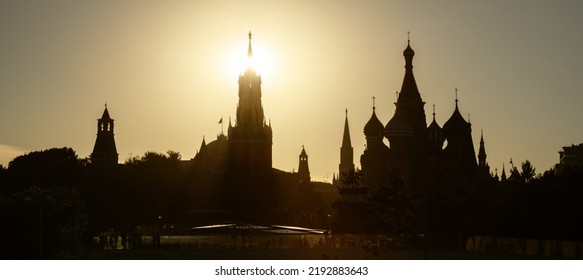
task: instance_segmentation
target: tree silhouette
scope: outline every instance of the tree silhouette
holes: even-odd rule
[[[361,176],[360,171],[345,174],[343,184],[339,188],[340,198],[332,205],[336,212],[335,217],[335,227],[339,232],[362,233],[394,233],[405,232],[411,229],[413,219],[415,215],[413,195],[404,187],[404,183],[400,174],[396,170],[392,170],[387,173],[387,179],[384,183],[367,186],[362,185],[360,180]]]
[[[0,231],[0,237],[5,241],[2,252],[3,258],[42,259],[77,259],[84,258],[86,253],[83,245],[88,218],[85,208],[85,203],[79,192],[74,187],[61,186],[42,188],[32,186],[12,195],[0,202],[2,210],[0,215],[3,225]]]
[[[128,159],[125,163],[127,166],[131,166],[145,168],[175,168],[179,163],[181,159],[180,153],[170,150],[169,150],[166,155],[152,151],[148,151],[141,157],[136,156]]]
[[[0,197],[0,219],[3,223],[0,232],[0,238],[6,241],[2,251],[4,257],[31,259],[57,258],[62,259],[72,259],[84,257],[83,241],[87,223],[87,215],[85,207],[85,201],[78,190],[83,182],[85,163],[77,157],[74,150],[70,148],[54,148],[46,150],[31,152],[17,157],[10,162],[7,169],[1,168],[0,183],[4,197]]]
[[[33,186],[46,187],[63,185],[68,186],[79,185],[82,179],[84,162],[80,160],[74,150],[70,148],[65,147],[63,148],[53,148],[41,151],[35,151],[16,157],[10,162],[7,170],[9,178],[14,186],[19,187]]]
[[[528,183],[535,177],[536,173],[535,169],[532,165],[529,160],[526,160],[526,161],[522,163],[522,171],[520,175],[525,183]]]

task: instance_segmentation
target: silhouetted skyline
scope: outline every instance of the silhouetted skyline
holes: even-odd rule
[[[273,167],[288,171],[296,168],[298,147],[304,145],[310,153],[310,172],[313,179],[330,181],[338,167],[345,107],[348,111],[356,165],[366,142],[362,129],[370,117],[371,97],[376,96],[376,113],[381,123],[387,123],[394,113],[395,92],[401,87],[403,66],[401,52],[406,45],[407,31],[411,31],[411,41],[419,55],[415,57],[415,76],[428,113],[435,103],[437,122],[442,126],[454,108],[454,88],[458,88],[462,116],[472,122],[474,147],[478,151],[479,131],[483,129],[491,171],[509,166],[510,156],[516,163],[529,159],[540,173],[558,163],[560,147],[583,142],[583,131],[578,129],[583,97],[578,93],[583,86],[577,76],[583,69],[583,57],[577,54],[583,46],[583,38],[576,35],[583,23],[578,13],[581,3],[568,1],[535,3],[531,1],[459,2],[454,3],[365,1],[361,2],[276,3],[253,1],[243,7],[225,2],[214,3],[200,2],[181,3],[103,2],[33,1],[33,5],[20,2],[0,3],[0,34],[4,42],[0,47],[0,131],[0,163],[5,164],[22,152],[65,146],[73,147],[82,157],[89,157],[95,141],[95,117],[101,115],[103,108],[96,105],[107,102],[115,116],[117,150],[120,162],[148,151],[179,151],[185,159],[193,157],[204,136],[211,142],[222,129],[217,120],[235,117],[238,70],[232,61],[246,54],[246,38],[240,34],[251,29],[255,35],[254,54],[270,60],[262,74],[265,114],[274,124]],[[427,124],[433,117],[427,113]]]

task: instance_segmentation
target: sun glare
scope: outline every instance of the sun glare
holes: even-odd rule
[[[241,74],[250,67],[254,69],[260,75],[265,78],[273,74],[273,59],[268,51],[260,45],[253,42],[253,55],[251,58],[247,57],[247,51],[246,47],[240,47],[232,51],[227,64],[229,72],[229,76],[237,76]]]

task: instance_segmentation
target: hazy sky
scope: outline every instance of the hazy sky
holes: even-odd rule
[[[355,162],[359,167],[365,141],[363,127],[371,115],[372,97],[376,97],[377,115],[385,125],[394,113],[394,103],[404,75],[403,51],[407,43],[407,31],[411,32],[411,45],[416,53],[413,61],[415,77],[425,105],[428,125],[431,121],[432,104],[436,105],[438,124],[443,125],[454,110],[455,88],[459,89],[460,112],[467,118],[470,113],[476,152],[482,128],[491,171],[512,159],[517,164],[529,158],[540,173],[556,164],[561,146],[582,143],[583,95],[583,32],[583,1],[386,1],[113,1],[46,1],[0,0],[0,163],[5,165],[20,152],[67,146],[74,148],[82,158],[90,155],[96,138],[96,120],[101,116],[106,102],[115,124],[116,142],[121,161],[148,151],[178,151],[186,159],[193,158],[205,134],[207,142],[214,140],[221,129],[219,118],[235,117],[237,100],[238,60],[246,55],[247,33],[252,30],[254,55],[267,61],[263,67],[263,104],[266,116],[273,125],[273,166],[286,171],[297,170],[301,146],[305,145],[313,178],[328,181],[337,170],[346,107],[348,111]]]

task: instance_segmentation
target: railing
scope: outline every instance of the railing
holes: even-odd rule
[[[470,236],[466,243],[466,251],[471,252],[496,253],[530,256],[534,256],[542,258],[571,259],[582,259],[583,253],[583,242],[568,241],[550,240],[511,238],[483,236]]]

